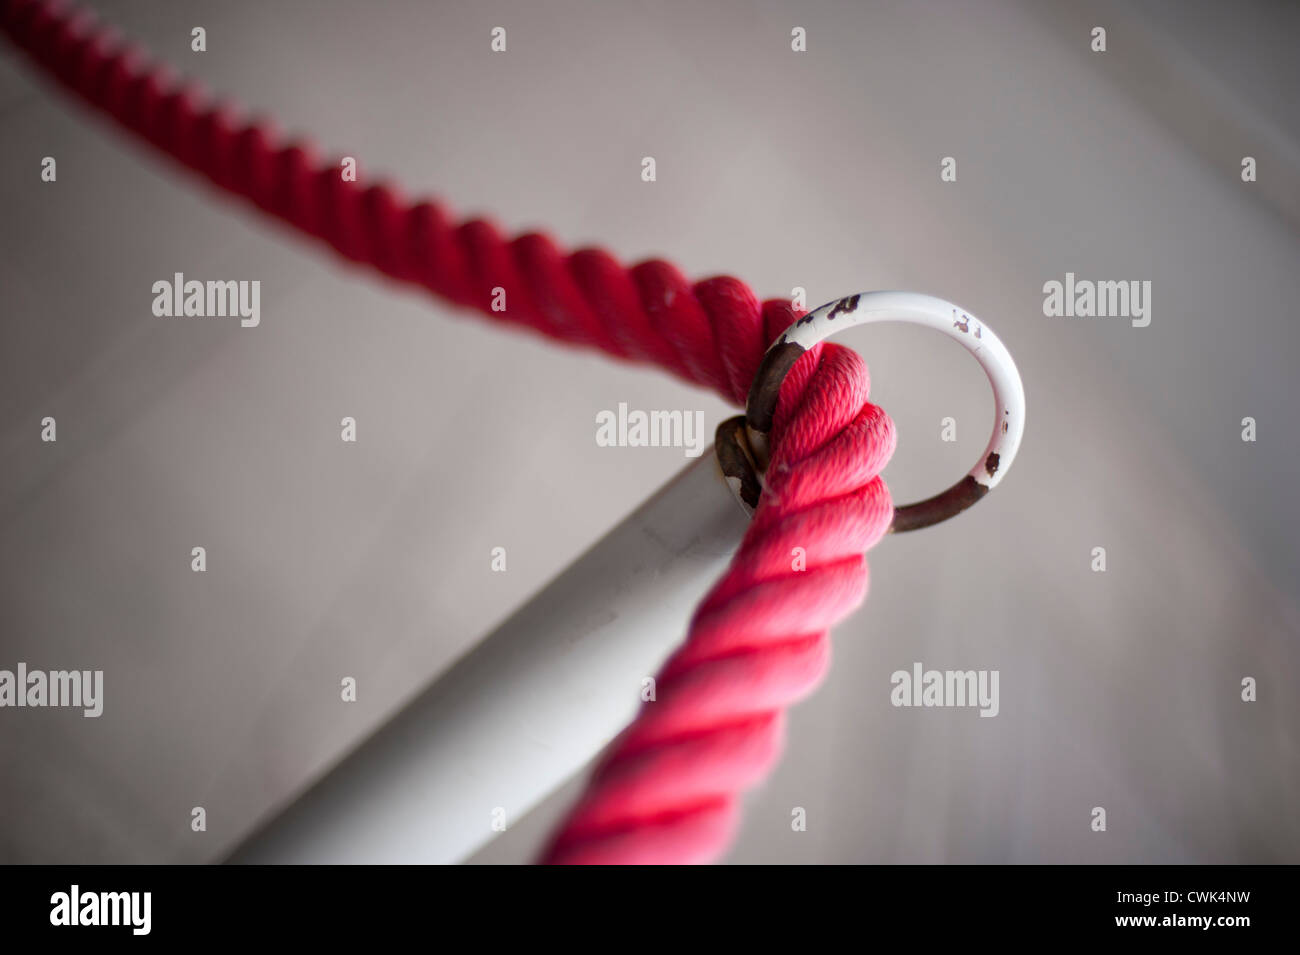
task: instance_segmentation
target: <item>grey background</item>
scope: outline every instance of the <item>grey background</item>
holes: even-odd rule
[[[730,862],[1271,862],[1300,860],[1297,573],[1296,265],[1300,260],[1300,13],[1289,3],[767,3],[318,3],[95,3],[161,58],[363,167],[515,229],[542,226],[570,245],[597,241],[630,262],[662,254],[693,276],[734,273],[768,297],[806,286],[810,305],[862,289],[907,288],[954,299],[995,327],[1018,359],[1029,397],[1027,442],[1007,482],[974,511],[936,529],[885,541],[872,553],[872,595],[835,636],[836,665],[818,694],[792,712],[786,757],[751,796]],[[0,710],[0,861],[215,861],[685,463],[678,449],[597,449],[594,413],[618,406],[704,409],[710,427],[730,410],[667,377],[563,350],[371,280],[208,191],[54,91],[0,47],[0,461],[0,667],[104,668],[105,716],[55,710]],[[979,370],[954,343],[893,325],[842,336],[869,358],[875,399],[894,415],[901,442],[886,477],[900,502],[936,491],[965,471],[982,447],[992,402]],[[891,708],[888,675],[917,659],[928,667],[1000,669],[1002,714]],[[150,286],[173,274],[262,280],[262,324],[153,318]],[[1153,324],[1044,318],[1041,285],[1065,275],[1153,281]],[[479,854],[476,861],[525,862],[580,783],[577,779]],[[339,703],[340,676],[358,678],[359,702]],[[509,53],[489,53],[489,29],[507,27]],[[1091,26],[1108,27],[1109,52],[1088,51]],[[358,444],[339,442],[341,416],[359,419]],[[1258,157],[1260,182],[1240,182],[1241,156]],[[58,444],[39,442],[42,416],[58,418]],[[506,546],[510,571],[490,573],[488,552]],[[789,52],[792,26],[807,27],[809,52]],[[58,158],[58,183],[38,181],[44,155]],[[957,158],[958,182],[939,182],[940,157]],[[208,53],[189,52],[193,25],[208,29]],[[208,548],[207,574],[189,571],[192,546]],[[639,181],[641,156],[657,157],[658,182]],[[1241,677],[1259,680],[1259,702],[1240,702]],[[1089,571],[1092,547],[1107,547],[1109,572]],[[190,832],[192,806],[208,808],[208,832]],[[1109,831],[1089,831],[1091,807],[1107,808]],[[1244,415],[1259,420],[1258,443],[1239,440]],[[958,442],[939,441],[940,419],[957,418]],[[791,807],[807,808],[808,832],[790,831]]]

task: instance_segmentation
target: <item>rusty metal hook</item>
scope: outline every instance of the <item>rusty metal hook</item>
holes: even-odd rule
[[[743,507],[751,514],[757,506],[769,454],[768,441],[782,382],[799,357],[814,345],[847,328],[876,322],[897,321],[935,329],[960,342],[979,361],[993,389],[996,412],[993,432],[983,454],[967,475],[944,491],[925,500],[896,508],[890,533],[915,530],[944,521],[979,501],[1005,476],[1015,457],[1024,431],[1025,399],[1022,380],[1010,353],[987,325],[950,302],[914,292],[879,291],[858,294],[832,301],[803,316],[781,334],[765,353],[748,396],[746,414],[722,422],[716,433],[717,458],[722,471]]]

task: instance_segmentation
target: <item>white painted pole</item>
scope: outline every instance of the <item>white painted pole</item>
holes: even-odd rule
[[[720,473],[711,447],[451,668],[284,811],[244,842],[228,861],[236,863],[449,863],[463,860],[494,836],[494,811],[501,810],[510,825],[578,771],[626,725],[639,705],[642,683],[683,639],[692,610],[729,561],[749,521]]]

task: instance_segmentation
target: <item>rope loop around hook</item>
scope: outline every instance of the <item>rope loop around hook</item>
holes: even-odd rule
[[[1008,350],[988,325],[950,302],[925,294],[897,291],[875,291],[840,298],[809,312],[784,331],[766,351],[750,389],[745,414],[723,422],[716,431],[716,443],[719,465],[743,507],[752,514],[761,493],[761,477],[769,460],[769,439],[781,386],[796,361],[815,345],[848,328],[873,323],[895,321],[934,329],[959,342],[978,360],[992,386],[996,412],[991,436],[978,461],[962,479],[931,498],[896,508],[890,533],[903,532],[935,525],[974,505],[1001,481],[1013,463],[1023,435],[1025,419],[1025,399],[1022,379]]]

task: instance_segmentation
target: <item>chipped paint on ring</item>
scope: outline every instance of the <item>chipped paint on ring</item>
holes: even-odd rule
[[[735,470],[737,461],[754,463],[760,476],[768,461],[768,438],[782,381],[796,360],[811,347],[848,328],[873,323],[895,321],[932,328],[961,343],[979,362],[992,386],[997,414],[989,442],[968,474],[945,491],[926,500],[896,508],[892,532],[916,529],[942,521],[977,502],[1004,478],[1014,460],[1024,432],[1025,400],[1022,379],[1010,354],[996,334],[978,318],[945,300],[917,293],[894,291],[860,293],[832,301],[806,314],[783,332],[766,352],[748,396],[743,437],[735,427],[727,430],[726,441],[748,444],[739,455],[728,449],[730,466]],[[747,501],[759,479],[743,481],[750,494],[741,497],[742,504],[751,512],[757,501]]]

